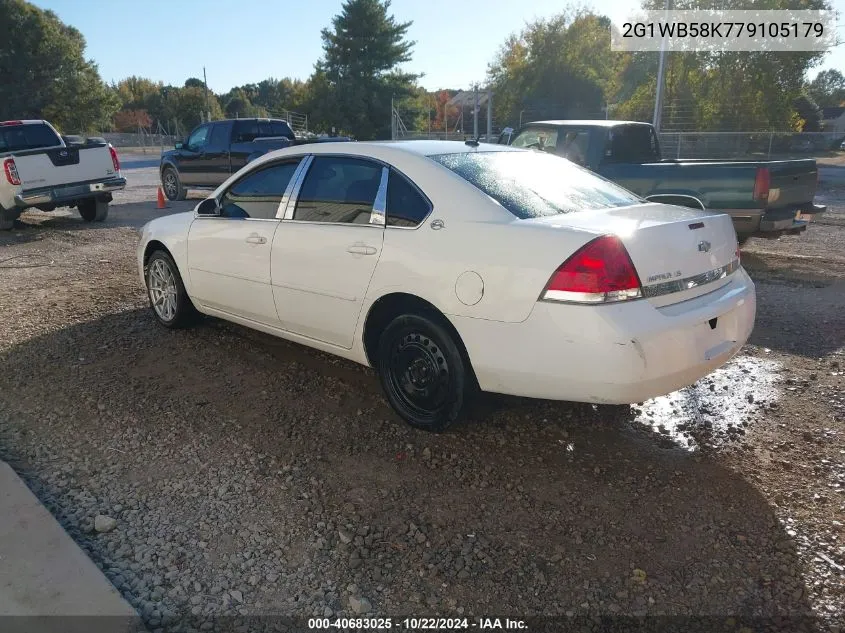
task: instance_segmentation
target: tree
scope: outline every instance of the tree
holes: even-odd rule
[[[316,90],[312,95],[328,100],[326,104],[313,103],[320,113],[317,121],[327,128],[333,126],[362,139],[389,138],[391,123],[391,100],[409,97],[414,93],[414,83],[419,76],[401,71],[399,65],[410,61],[414,43],[405,39],[411,22],[398,23],[388,12],[391,5],[390,0],[346,0],[342,6],[341,13],[334,17],[331,28],[322,29],[324,57],[318,64],[312,77]],[[329,102],[335,105],[330,109],[325,107]]]
[[[503,123],[517,124],[522,113],[527,120],[539,118],[586,118],[600,116],[609,98],[617,89],[622,56],[610,50],[609,19],[585,10],[570,11],[546,20],[540,20],[528,25],[521,33],[510,36],[488,68],[488,79],[496,95],[494,106],[497,120]]]
[[[47,118],[65,133],[107,130],[112,115],[119,107],[117,98],[101,80],[96,65],[84,58],[85,40],[78,30],[61,22],[54,12],[43,10],[23,0],[0,0],[0,119]]]
[[[120,132],[137,132],[139,127],[144,128],[149,128],[153,122],[146,110],[122,110],[114,115],[114,125],[116,130]]]
[[[819,73],[813,81],[811,81],[807,87],[807,94],[821,107],[841,106],[845,101],[845,77],[839,70],[833,69],[829,69]]]
[[[184,84],[184,88],[200,88],[204,90],[206,87],[204,81],[198,78],[192,77],[186,80]]]
[[[822,114],[818,105],[806,93],[802,93],[794,101],[793,105],[799,119],[798,123],[799,131],[804,132],[817,132],[821,131],[822,125]]]

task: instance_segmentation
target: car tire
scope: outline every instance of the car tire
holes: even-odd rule
[[[187,327],[195,322],[199,314],[188,296],[177,267],[170,254],[162,250],[156,250],[150,256],[144,268],[144,275],[150,306],[158,322],[167,328],[176,329]]]
[[[427,314],[405,314],[397,317],[386,327],[379,338],[376,367],[382,388],[391,406],[407,423],[416,428],[432,432],[442,432],[459,419],[464,411],[473,380],[471,371],[454,338],[439,316]]]
[[[17,215],[9,214],[0,206],[0,231],[8,231],[13,229]]]
[[[77,208],[83,220],[87,222],[103,222],[107,218],[109,209],[109,202],[106,200],[101,200],[94,198],[89,198],[78,203]]]
[[[172,167],[166,167],[162,173],[162,186],[165,196],[172,201],[184,201],[187,197],[187,191],[183,185],[176,169]]]

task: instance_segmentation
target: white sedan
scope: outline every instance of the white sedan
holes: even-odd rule
[[[155,317],[166,327],[184,327],[202,312],[374,367],[391,407],[412,426],[440,432],[461,415],[469,396],[477,389],[529,397],[607,404],[636,403],[689,385],[728,361],[748,339],[755,320],[755,287],[739,262],[736,237],[730,216],[649,202],[561,158],[541,153],[473,142],[414,141],[382,143],[330,143],[289,148],[264,155],[232,176],[193,211],[158,218],[145,225],[136,257]]]

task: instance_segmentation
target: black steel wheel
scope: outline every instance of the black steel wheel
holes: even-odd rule
[[[466,364],[452,335],[437,317],[412,314],[397,317],[386,327],[379,340],[377,366],[382,387],[392,407],[406,421],[414,427],[433,432],[442,432],[458,419],[463,411],[469,382]]]

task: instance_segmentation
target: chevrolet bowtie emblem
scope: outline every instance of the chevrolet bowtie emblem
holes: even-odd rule
[[[711,249],[711,243],[708,241],[702,241],[698,243],[698,250],[701,252],[709,252]]]

